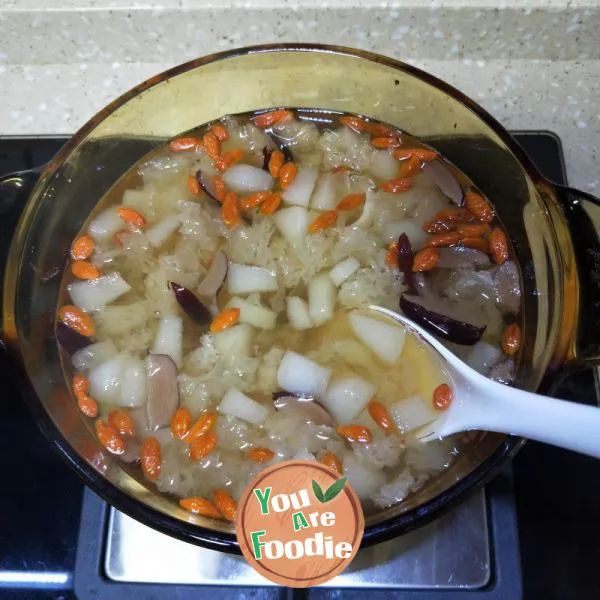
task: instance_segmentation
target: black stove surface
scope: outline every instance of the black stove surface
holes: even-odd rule
[[[0,360],[0,375],[4,390],[0,400],[0,471],[6,483],[0,494],[0,600],[73,600],[72,582],[83,487],[76,475],[53,453],[22,402],[6,365]],[[600,462],[569,452],[529,442],[513,462],[523,574],[524,600],[592,600],[600,598],[600,574],[597,563],[600,534]],[[65,139],[41,138],[0,138],[0,174],[37,166],[49,160]],[[565,179],[560,142],[554,135],[524,132],[515,136],[547,176],[560,183]],[[563,397],[588,401],[593,396],[594,380],[591,371],[572,377],[558,392]]]
[[[6,483],[0,494],[0,599],[15,600],[65,600],[74,598],[71,589],[83,488],[79,479],[51,449],[22,401],[6,364],[0,360],[0,374],[3,390],[0,401],[0,471]],[[64,139],[0,139],[0,175],[45,164],[61,148]]]

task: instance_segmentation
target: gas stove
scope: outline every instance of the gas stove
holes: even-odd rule
[[[0,362],[0,373],[6,390],[0,405],[0,470],[6,483],[0,497],[0,600],[66,600],[154,598],[184,600],[216,594],[220,598],[307,598],[323,600],[355,600],[368,596],[372,599],[427,600],[590,600],[600,597],[600,579],[595,562],[600,529],[600,461],[529,442],[510,467],[460,506],[433,523],[403,537],[361,551],[349,569],[327,584],[310,590],[294,591],[276,587],[253,571],[242,558],[199,548],[170,538],[139,523],[112,508],[80,484],[79,480],[53,453],[23,405],[6,366]],[[61,147],[64,138],[0,138],[0,174],[42,165]],[[547,176],[560,183],[566,180],[560,142],[553,134],[540,132],[516,132],[517,138]],[[589,371],[570,378],[557,393],[563,397],[591,402],[597,396],[594,375]]]

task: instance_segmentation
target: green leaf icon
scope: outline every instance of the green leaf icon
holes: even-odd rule
[[[312,480],[312,488],[315,495],[319,502],[323,503],[327,500],[324,499],[324,494],[322,489],[316,480]]]
[[[325,492],[324,495],[324,500],[321,502],[328,502],[334,499],[338,495],[340,494],[344,487],[348,477],[344,477],[334,482]]]
[[[312,485],[313,491],[316,497],[321,503],[325,503],[330,501],[334,499],[343,489],[347,480],[347,477],[343,477],[334,482],[324,493],[318,482],[312,479]]]

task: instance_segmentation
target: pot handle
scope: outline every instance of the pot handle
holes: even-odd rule
[[[10,246],[14,232],[23,209],[41,173],[41,169],[32,169],[9,174],[0,177],[0,280],[5,286],[9,283],[4,281],[4,275]],[[3,338],[2,323],[0,320],[0,346],[3,346]],[[0,290],[0,312],[3,306],[3,290]]]
[[[5,257],[5,244],[7,249],[10,244],[14,230],[25,204],[31,193],[35,184],[39,178],[41,169],[32,169],[9,174],[0,177],[0,226],[2,246],[2,252],[0,256]]]
[[[578,361],[592,366],[600,364],[600,233],[600,199],[588,193],[554,183],[556,195],[562,207],[570,231],[577,264],[580,291],[576,346],[576,357]]]

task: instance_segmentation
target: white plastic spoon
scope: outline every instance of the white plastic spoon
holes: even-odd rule
[[[531,393],[490,380],[468,366],[422,328],[406,317],[391,310],[374,305],[369,308],[386,315],[408,329],[440,355],[453,390],[453,400],[450,406],[438,419],[416,431],[417,438],[426,442],[469,430],[483,430],[517,435],[600,458],[600,408],[584,405]]]

